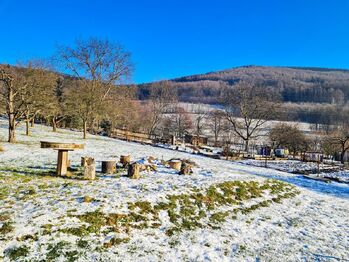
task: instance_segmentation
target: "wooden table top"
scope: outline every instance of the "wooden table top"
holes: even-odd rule
[[[41,148],[47,148],[59,150],[65,150],[72,151],[76,149],[84,149],[84,144],[66,143],[58,142],[54,142],[40,141],[41,145]]]

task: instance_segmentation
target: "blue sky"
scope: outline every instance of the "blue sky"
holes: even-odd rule
[[[14,64],[38,57],[43,58],[52,55],[57,44],[70,45],[78,38],[98,37],[121,43],[131,52],[135,68],[133,82],[138,83],[159,80],[235,67],[242,65],[311,66],[341,68],[349,68],[349,0],[339,0],[258,0],[251,1],[219,0],[214,1],[198,0],[142,0],[135,1],[101,0],[97,1],[87,0],[0,0],[0,19],[1,23],[0,44],[0,63]]]

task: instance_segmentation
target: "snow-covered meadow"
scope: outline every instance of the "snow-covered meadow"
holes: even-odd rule
[[[63,130],[53,134],[49,127],[37,125],[32,129],[31,137],[26,137],[22,128],[17,131],[18,143],[11,145],[3,142],[4,151],[0,155],[0,260],[53,261],[253,261],[332,261],[349,260],[349,185],[306,180],[299,176],[276,170],[208,158],[197,155],[91,135],[85,142],[81,133]],[[48,141],[66,141],[85,144],[85,149],[69,153],[72,167],[79,168],[81,156],[90,156],[96,158],[98,171],[102,160],[117,159],[122,155],[131,154],[133,161],[152,156],[164,161],[173,158],[190,159],[198,164],[191,176],[181,176],[166,166],[158,164],[158,171],[144,171],[140,180],[133,180],[124,176],[127,171],[121,170],[115,175],[98,174],[98,180],[89,181],[51,176],[56,164],[57,152],[50,149],[40,149],[41,140]],[[5,140],[7,133],[7,123],[0,119],[0,139]],[[287,184],[275,182],[269,178],[288,182]]]
[[[238,162],[243,164],[261,167],[265,167],[266,166],[273,169],[286,172],[298,174],[316,174],[316,176],[326,178],[335,178],[343,182],[349,183],[349,170],[347,169],[340,170],[338,163],[335,165],[328,163],[320,163],[319,165],[315,162],[304,162],[297,160],[269,160],[266,162],[257,160],[250,159],[246,160],[242,160]]]

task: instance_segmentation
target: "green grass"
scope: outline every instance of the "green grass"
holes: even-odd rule
[[[105,214],[98,210],[80,215],[69,215],[73,217],[77,217],[80,221],[89,224],[78,227],[62,229],[60,231],[66,233],[82,237],[93,233],[98,234],[106,234],[110,232],[129,232],[133,229],[157,228],[161,226],[161,222],[159,216],[159,211],[166,211],[173,227],[168,228],[166,234],[170,236],[178,232],[185,230],[192,230],[203,227],[219,228],[219,224],[225,222],[227,218],[236,219],[237,213],[248,214],[260,208],[269,206],[272,202],[279,203],[284,199],[295,196],[298,193],[292,185],[274,180],[269,180],[262,184],[255,181],[230,181],[212,185],[203,190],[195,189],[188,193],[177,195],[167,195],[166,201],[153,204],[147,201],[139,201],[127,204],[128,212],[124,214],[112,213],[114,214]],[[274,197],[270,200],[263,200],[249,206],[243,206],[245,202],[251,199],[257,199],[268,193]],[[230,209],[230,211],[220,212],[214,212],[217,208],[224,207]],[[105,229],[101,232],[101,228]]]
[[[12,226],[13,222],[6,222],[4,223],[3,223],[1,228],[0,229],[0,234],[5,235],[10,233],[14,231],[14,227]]]
[[[70,248],[70,243],[66,241],[61,241],[55,244],[49,244],[48,248],[48,252],[46,256],[46,260],[44,261],[56,261],[58,258],[63,257],[64,257],[64,261],[75,261],[79,258],[79,254],[78,251],[74,250],[68,250],[66,249]]]
[[[5,253],[11,261],[16,261],[20,258],[25,257],[29,254],[29,248],[26,246],[19,246],[21,247],[16,247],[5,251]]]
[[[235,219],[239,216],[248,214],[258,209],[277,203],[281,203],[283,199],[293,197],[299,192],[292,185],[274,180],[268,180],[263,183],[252,181],[229,181],[212,185],[206,188],[194,188],[178,195],[168,194],[162,202],[152,203],[148,201],[127,202],[125,213],[111,213],[107,214],[98,209],[92,212],[87,212],[83,214],[78,214],[76,209],[67,210],[67,217],[78,219],[82,224],[74,227],[62,228],[58,225],[48,224],[42,226],[40,231],[34,236],[65,234],[77,236],[78,240],[74,244],[62,241],[48,246],[45,261],[54,261],[63,255],[67,261],[74,261],[82,254],[81,249],[86,250],[90,248],[88,237],[92,235],[103,237],[110,233],[116,235],[107,242],[96,244],[102,251],[127,242],[131,239],[124,234],[130,236],[140,230],[162,227],[162,222],[159,217],[160,212],[166,212],[171,225],[165,229],[164,233],[170,237],[184,231],[207,227],[213,229],[219,229],[222,223],[230,219]],[[12,187],[4,186],[0,187],[0,196],[6,196],[11,193],[15,196],[22,196],[22,200],[39,195],[41,191],[50,188],[46,183],[31,185],[18,183]],[[11,233],[14,229],[9,214],[5,213],[0,216],[2,223],[0,231],[3,235]],[[66,190],[77,185],[72,180],[59,184],[59,189]],[[19,257],[27,251],[20,249],[13,252],[12,257]],[[28,236],[19,241],[32,241],[35,239]],[[269,200],[264,199],[265,195],[272,196]],[[253,200],[253,204],[250,204],[249,200]],[[121,237],[117,234],[123,233]],[[16,174],[14,179],[18,179]],[[21,183],[23,178],[19,178]]]

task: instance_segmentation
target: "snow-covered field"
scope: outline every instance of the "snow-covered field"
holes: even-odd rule
[[[0,156],[0,260],[55,261],[256,261],[349,261],[349,185],[334,183],[329,184],[303,179],[299,176],[280,171],[209,158],[155,147],[94,136],[84,142],[80,133],[63,130],[53,134],[48,127],[36,125],[30,137],[26,137],[22,128],[18,130],[18,143],[13,145],[3,143],[5,150]],[[49,172],[55,168],[57,152],[50,149],[40,149],[40,140],[49,141],[69,141],[86,144],[85,150],[70,152],[72,167],[78,168],[81,156],[90,156],[96,158],[98,171],[102,160],[117,159],[123,154],[131,154],[134,160],[152,156],[164,161],[172,158],[191,159],[197,163],[193,175],[181,176],[166,166],[158,164],[158,172],[144,171],[140,180],[133,180],[124,176],[126,171],[122,170],[114,175],[98,174],[98,180],[92,181],[54,177]],[[7,133],[6,121],[0,120],[0,139],[5,140]],[[268,178],[286,181],[291,184],[278,183]]]
[[[339,170],[338,165],[334,165],[322,163],[318,166],[318,164],[314,162],[304,162],[297,160],[272,160],[267,162],[263,161],[248,159],[250,160],[242,160],[238,162],[241,163],[254,166],[265,167],[266,164],[268,168],[270,168],[291,173],[296,173],[303,174],[305,173],[316,174],[320,177],[325,177],[323,178],[330,177],[340,179],[341,181],[349,183],[349,170]],[[318,174],[318,168],[320,172]]]

